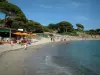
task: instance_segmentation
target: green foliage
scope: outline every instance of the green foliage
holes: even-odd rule
[[[4,2],[0,2],[0,11],[4,13],[8,16],[15,16],[22,19],[25,23],[27,20],[24,14],[19,7],[11,3]]]
[[[43,26],[41,25],[35,25],[34,28],[35,31],[33,32],[38,33],[43,33],[44,31]]]
[[[95,35],[96,33],[97,32],[93,29],[91,29],[90,31],[89,29],[89,34]]]
[[[96,30],[92,29],[84,32],[86,32],[86,33],[92,36],[93,35],[100,35],[100,29],[94,29]]]
[[[27,24],[28,28],[28,31],[33,32],[39,33],[44,32],[44,28],[43,27],[40,23],[30,20],[29,20]]]
[[[24,29],[25,31],[26,27],[26,26],[24,22],[20,21],[14,21],[11,26],[11,28],[16,29],[16,30],[19,29]]]
[[[57,24],[50,24],[49,23],[48,28],[52,30],[57,30],[58,28]]]
[[[38,33],[43,33],[45,30],[45,32],[49,32],[58,31],[58,33],[66,35],[77,36],[78,36],[77,32],[83,32],[84,28],[85,27],[81,24],[76,24],[77,28],[78,29],[74,29],[72,24],[71,23],[66,21],[62,21],[56,24],[52,24],[52,23],[47,26],[43,26],[38,22],[33,21],[31,20],[27,20],[26,16],[24,14],[20,8],[18,6],[8,2],[7,0],[0,0],[0,12],[4,13],[5,15],[5,19],[0,19],[0,24],[5,24],[6,26],[17,30],[19,28],[21,28],[29,32]],[[100,29],[92,30],[94,29],[86,31],[84,32],[91,35],[97,35],[99,34],[100,36]]]
[[[0,24],[3,24],[4,23],[4,19],[0,19]]]
[[[100,29],[96,29],[96,34],[99,34],[100,36]]]
[[[26,24],[27,20],[26,17],[22,11],[19,7],[11,3],[7,2],[7,0],[0,0],[0,12],[4,13],[5,15],[5,20],[3,22],[6,27],[9,27],[17,30],[19,28],[27,29],[28,28]],[[2,23],[1,21],[0,23]]]
[[[83,31],[84,30],[84,26],[81,24],[76,24],[77,28],[79,31]]]
[[[22,11],[19,7],[13,4],[8,2],[5,0],[0,0],[0,11],[3,13],[5,13],[5,22],[6,26],[14,29],[23,28],[23,29],[28,31],[31,32],[35,32],[40,33],[44,31],[44,30],[43,26],[39,23],[31,20],[28,21],[26,18],[26,17]],[[2,23],[1,19],[0,22],[1,23]]]
[[[73,30],[73,26],[70,22],[64,21],[57,23],[58,28],[58,32],[61,33],[68,32],[72,32]]]
[[[53,33],[53,29],[51,29],[47,26],[44,26],[44,32],[49,32]]]
[[[49,30],[48,26],[45,26],[43,27],[45,32],[49,32]]]
[[[6,0],[0,0],[0,2],[9,2]]]
[[[7,28],[8,26],[10,29],[13,22],[13,20],[9,18],[8,17],[6,22],[5,23]]]
[[[69,32],[61,33],[61,35],[66,35],[75,36],[79,36],[76,31],[72,31],[74,32]]]

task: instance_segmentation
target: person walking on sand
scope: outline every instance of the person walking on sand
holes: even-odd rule
[[[27,50],[27,41],[25,39],[24,42],[25,40],[24,45],[24,49]]]
[[[14,44],[12,40],[10,41],[11,47],[12,51],[13,49]]]
[[[27,43],[25,43],[24,46],[25,50],[27,50]]]
[[[15,45],[14,44],[12,40],[11,41],[11,46]]]

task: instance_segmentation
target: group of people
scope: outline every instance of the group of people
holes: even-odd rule
[[[52,36],[51,38],[51,42],[55,42],[55,40],[64,41],[66,41],[66,38],[60,37],[56,37]]]
[[[20,38],[22,39],[16,40],[16,43],[21,45],[22,46],[23,44],[26,51],[28,45],[31,45],[32,41],[31,39],[24,38]],[[13,47],[14,44],[14,41],[12,39],[10,43]]]

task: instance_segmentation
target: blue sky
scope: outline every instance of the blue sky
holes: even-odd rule
[[[100,4],[100,0],[8,0],[8,1],[17,5],[20,7],[28,19],[31,20],[31,19],[35,21],[39,22],[43,25],[48,25],[50,23],[57,23],[61,21],[68,21],[72,23],[75,28],[76,24],[76,23],[80,23],[84,25],[85,27],[85,29],[91,29],[100,28],[100,8],[99,10],[100,5],[98,4]],[[0,18],[3,18],[4,17],[1,13],[0,16]]]

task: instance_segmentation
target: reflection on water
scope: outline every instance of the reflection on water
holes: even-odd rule
[[[66,67],[66,68],[65,67],[62,67],[52,62],[52,57],[51,56],[46,56],[41,59],[39,62],[37,57],[37,60],[35,59],[36,61],[35,62],[37,62],[38,61],[38,63],[34,63],[34,61],[33,61],[33,65],[31,60],[31,63],[29,63],[27,64],[27,68],[28,68],[28,74],[27,75],[33,75],[34,74],[34,75],[62,75],[63,74],[63,75],[72,75],[69,69],[69,67]],[[44,59],[44,61],[41,61],[42,60]],[[30,65],[32,65],[31,67]],[[33,72],[32,70],[34,70]],[[35,71],[34,68],[35,68]],[[40,57],[39,57],[40,58]],[[45,59],[44,59],[45,58]],[[34,60],[34,59],[33,59]]]
[[[35,54],[33,54],[33,55],[30,59],[26,60],[25,68],[27,69],[27,74],[25,75],[100,75],[100,60],[99,60],[100,58],[96,56],[98,53],[98,56],[100,52],[99,49],[100,47],[98,46],[100,43],[100,41],[75,41],[77,42],[73,42],[69,44],[67,44],[63,43],[58,45],[57,44],[51,44],[44,46],[46,47],[41,48],[40,52],[38,52]],[[53,47],[51,46],[53,45]]]

